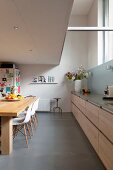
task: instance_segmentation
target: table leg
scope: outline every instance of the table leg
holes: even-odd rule
[[[12,152],[13,148],[13,132],[12,129],[13,131],[12,126],[12,118],[10,117],[1,117],[1,154],[8,155]]]

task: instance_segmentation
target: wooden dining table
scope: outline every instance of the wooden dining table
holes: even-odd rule
[[[26,97],[26,98],[16,101],[17,100],[12,101],[6,100],[0,100],[0,109],[1,125],[1,129],[0,144],[0,148],[1,154],[6,155],[8,155],[12,153],[13,149],[13,132],[12,119],[13,117],[17,117],[20,113],[26,109],[26,107],[27,107],[37,99],[37,97]]]

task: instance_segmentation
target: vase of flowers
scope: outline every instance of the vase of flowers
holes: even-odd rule
[[[78,92],[80,92],[82,87],[82,81],[83,79],[87,79],[89,77],[89,73],[84,69],[82,65],[81,65],[75,73],[71,73],[71,72],[66,73],[66,77],[67,79],[75,82],[75,86],[73,87],[75,87],[75,91]]]
[[[75,90],[76,92],[80,92],[82,87],[82,83],[83,79],[87,79],[89,75],[89,73],[85,70],[83,66],[81,65],[76,72],[75,81]]]

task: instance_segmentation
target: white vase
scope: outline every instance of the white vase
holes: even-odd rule
[[[76,92],[80,92],[82,84],[82,80],[75,80],[75,90]]]

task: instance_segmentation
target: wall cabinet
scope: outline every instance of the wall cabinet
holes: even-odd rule
[[[113,170],[113,130],[113,114],[110,113],[89,102],[88,102],[73,94],[72,95],[72,111],[76,119],[80,125],[84,132],[87,137],[95,150],[100,158],[107,169],[108,170]]]

